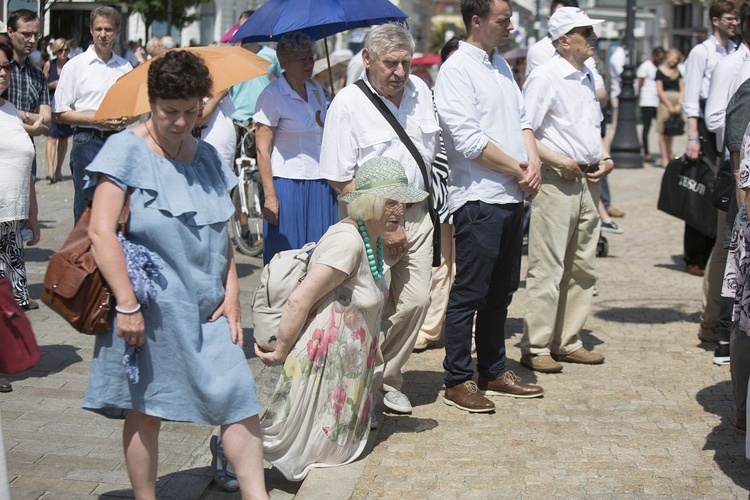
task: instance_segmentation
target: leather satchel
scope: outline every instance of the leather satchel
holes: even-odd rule
[[[16,302],[12,292],[10,281],[6,278],[0,278],[0,373],[9,374],[16,374],[31,369],[40,361],[41,355],[30,322],[22,309]]]
[[[362,79],[355,82],[355,84],[364,93],[395,131],[403,144],[410,153],[419,167],[422,175],[425,188],[429,195],[428,202],[428,209],[430,218],[433,223],[433,260],[432,267],[439,267],[441,263],[441,230],[439,217],[435,208],[434,195],[428,172],[427,167],[423,159],[416,146],[396,118],[381,99],[376,95],[372,91]]]
[[[51,309],[62,317],[77,331],[85,334],[98,335],[109,331],[114,304],[114,297],[96,264],[92,248],[92,242],[88,235],[91,213],[91,203],[89,203],[60,250],[51,257],[44,279],[41,300]],[[130,192],[128,191],[119,221],[118,231],[124,232],[130,214],[129,205]]]

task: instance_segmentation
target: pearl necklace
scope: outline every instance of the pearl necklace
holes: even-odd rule
[[[363,239],[372,275],[375,280],[379,280],[383,278],[383,246],[382,237],[379,236],[377,240],[377,264],[376,262],[370,239],[366,231],[364,222],[360,218],[357,222],[360,233]]]

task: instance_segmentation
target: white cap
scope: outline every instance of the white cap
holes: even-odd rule
[[[561,7],[556,10],[551,17],[548,24],[548,35],[553,42],[561,36],[566,34],[574,28],[592,26],[605,22],[603,19],[590,19],[583,9],[572,7]]]

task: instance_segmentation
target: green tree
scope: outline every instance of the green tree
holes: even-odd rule
[[[129,6],[131,11],[141,14],[144,19],[146,34],[148,40],[151,24],[156,21],[168,22],[168,0],[126,0],[122,2]],[[172,25],[180,29],[199,19],[199,15],[195,14],[188,14],[188,10],[201,4],[206,2],[206,0],[172,0]]]
[[[465,32],[464,28],[455,23],[449,22],[442,22],[434,25],[430,33],[429,44],[429,51],[432,53],[439,53],[446,41],[445,38],[446,31],[450,30],[454,32],[456,36],[466,33]]]

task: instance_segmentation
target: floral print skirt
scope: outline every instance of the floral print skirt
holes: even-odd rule
[[[311,468],[342,465],[353,461],[362,453],[369,435],[369,419],[372,402],[371,387],[378,346],[378,323],[370,325],[365,319],[370,311],[360,311],[352,301],[344,306],[332,292],[329,298],[313,311],[300,337],[286,360],[273,398],[262,418],[264,456],[291,481],[303,481]]]

